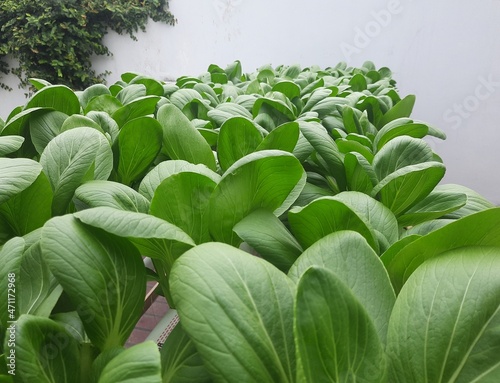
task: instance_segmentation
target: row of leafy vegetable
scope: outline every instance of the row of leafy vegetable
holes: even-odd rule
[[[212,64],[200,77],[180,77],[174,85],[133,73],[122,74],[122,80],[108,87],[98,84],[79,92],[35,78],[30,81],[39,91],[0,123],[0,236],[0,284],[4,297],[0,302],[1,352],[0,380],[19,382],[242,382],[317,382],[321,381],[412,382],[487,382],[500,380],[499,323],[500,210],[471,189],[456,185],[438,185],[446,171],[441,159],[422,138],[429,135],[444,139],[443,131],[410,117],[416,97],[399,97],[391,71],[368,62],[356,69],[342,63],[332,68],[288,66],[265,66],[245,75],[238,60],[224,69]],[[178,310],[180,322],[160,352],[152,341],[126,349],[122,348],[142,314],[147,279],[157,279],[170,305]],[[7,299],[8,283],[16,292],[14,305]],[[141,256],[151,257],[155,270],[146,269]]]

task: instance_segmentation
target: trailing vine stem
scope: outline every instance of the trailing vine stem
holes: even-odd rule
[[[109,72],[98,74],[92,68],[91,60],[93,55],[111,55],[110,50],[103,43],[103,38],[110,28],[120,34],[127,34],[136,41],[135,33],[140,30],[144,31],[149,18],[156,22],[161,22],[174,25],[177,21],[168,9],[168,0],[38,0],[0,0],[0,74],[13,73],[20,79],[20,86],[27,86],[29,77],[40,78],[53,83],[65,84],[74,89],[82,89],[95,83],[104,82],[105,77]],[[10,68],[7,62],[7,55],[17,59],[19,63],[17,67]],[[8,86],[0,82],[0,88],[11,90]]]

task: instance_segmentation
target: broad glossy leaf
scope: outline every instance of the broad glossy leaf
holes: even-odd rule
[[[301,96],[309,95],[316,89],[320,88],[324,86],[324,79],[322,78],[320,78],[316,80],[303,87],[301,91]]]
[[[367,195],[363,193],[352,191],[338,194],[331,198],[340,201],[347,205],[373,229],[381,233],[386,238],[389,243],[395,242],[398,238],[398,234],[399,230],[396,218],[390,210],[381,203]]]
[[[203,135],[202,130],[214,132],[213,133],[217,136],[219,132],[213,129],[213,125],[210,121],[202,119],[196,118],[195,118],[191,120],[191,122],[196,129]],[[215,146],[216,144],[216,140],[212,143],[208,142],[211,146]],[[208,141],[206,142],[210,141],[204,134],[204,138]]]
[[[45,260],[76,308],[91,341],[102,351],[123,346],[141,315],[144,301],[146,282],[146,272],[139,252],[127,240],[84,225],[70,215],[52,219],[43,227],[41,245]]]
[[[33,183],[25,189],[12,197],[7,201],[0,205],[0,216],[5,220],[16,235],[22,236],[42,226],[46,221],[52,217],[51,207],[53,196],[51,186],[45,174],[41,172]]]
[[[29,314],[46,317],[50,315],[60,296],[63,290],[62,287],[51,272],[47,264],[44,260],[44,255],[41,251],[40,242],[38,241],[26,249],[22,257],[16,283],[18,292],[17,296],[18,314]]]
[[[219,132],[212,129],[203,128],[195,127],[198,131],[203,137],[211,147],[215,147],[217,144]]]
[[[302,114],[310,110],[322,100],[332,95],[332,90],[321,87],[319,87],[319,88],[313,91],[311,95],[307,98],[307,101],[302,110]]]
[[[358,142],[363,145],[367,147],[367,148],[371,148],[372,146],[372,141],[367,137],[363,135],[355,133],[349,133],[345,138],[350,141],[353,141]]]
[[[12,229],[6,220],[2,219],[0,219],[0,246],[4,244],[10,239],[16,236]]]
[[[86,224],[96,227],[114,235],[127,238],[135,245],[142,255],[152,258],[156,272],[160,279],[160,284],[164,294],[168,301],[171,308],[174,307],[170,296],[168,280],[173,263],[183,253],[195,245],[194,241],[180,228],[162,219],[146,214],[113,209],[108,207],[99,207],[75,213],[75,217]]]
[[[392,243],[390,247],[384,251],[380,258],[384,264],[386,259],[392,259],[393,256],[399,252],[405,247],[412,242],[416,240],[427,233],[421,234],[417,232],[413,233],[407,231],[402,234],[400,239],[396,242]]]
[[[346,182],[346,177],[344,163],[343,164],[344,155],[339,150],[332,137],[330,137],[322,125],[315,123],[300,122],[300,128],[301,132],[311,145],[323,159],[325,162],[330,175],[335,178],[336,181],[340,190],[345,190]]]
[[[404,136],[408,136],[416,138],[423,138],[428,134],[429,128],[427,125],[420,123],[413,123],[413,120],[402,118],[393,121],[381,128],[375,137],[374,142],[374,148],[379,150],[388,142],[397,137]]]
[[[362,305],[351,292],[349,288],[331,271],[313,266],[306,271],[299,281],[295,303],[295,324],[294,329],[297,348],[297,360],[298,380],[302,382],[342,382],[346,381],[385,382],[386,374],[386,366],[384,350],[370,318]]]
[[[335,193],[329,189],[307,182],[306,183],[299,196],[293,205],[296,206],[304,206],[317,199],[321,197],[327,196],[331,196]]]
[[[13,116],[7,120],[1,132],[1,136],[15,135],[25,136],[25,131],[28,126],[29,120],[33,117],[51,110],[50,108],[40,107],[36,107],[23,110]]]
[[[149,117],[139,117],[128,122],[122,127],[119,133],[118,138],[117,164],[115,164],[119,181],[128,186],[141,177],[148,169],[153,162],[160,151],[162,143],[162,128],[158,121]]]
[[[138,99],[142,98],[146,96],[146,86],[142,84],[131,84],[123,87],[116,95],[116,98],[124,105],[128,104]]]
[[[149,172],[143,179],[139,187],[139,192],[149,200],[153,198],[156,189],[161,183],[164,180],[172,175],[182,172],[187,172],[198,173],[203,175],[218,183],[221,177],[219,175],[202,164],[195,165],[189,162],[182,160],[171,160],[169,161],[163,161]]]
[[[394,95],[387,94],[383,93],[388,89],[383,87],[391,86],[389,80],[380,80],[377,84],[373,84],[372,90],[373,94],[377,95],[382,109],[383,113],[387,113],[395,104],[400,102],[402,99],[397,100],[397,96],[395,99]]]
[[[277,82],[272,88],[272,91],[277,91],[282,93],[291,100],[296,97],[300,97],[300,88],[298,85],[291,81],[285,80]]]
[[[8,136],[0,136],[0,157],[2,157],[6,155],[14,152],[18,150],[22,145],[25,140],[25,138],[21,136],[15,135],[12,135]]]
[[[104,112],[111,115],[116,111],[122,107],[123,105],[117,98],[111,95],[107,94],[102,94],[104,95],[97,96],[91,99],[84,110],[84,114],[87,114],[91,112]]]
[[[299,131],[299,137],[296,145],[293,151],[294,156],[302,163],[305,162],[314,151],[313,147],[300,131],[300,128]]]
[[[209,111],[208,116],[217,126],[221,126],[227,119],[238,116],[245,117],[252,120],[252,115],[246,108],[241,105],[231,102],[225,102],[217,105],[215,109]]]
[[[224,73],[212,73],[211,76],[212,83],[213,82],[217,84],[226,84],[228,83],[228,79],[226,74]]]
[[[498,331],[500,324],[500,283],[498,276],[500,269],[500,247],[471,247],[452,250],[426,262],[415,271],[405,284],[399,295],[389,324],[388,347],[388,354],[392,361],[390,381],[419,382],[495,382],[500,380],[500,335]]]
[[[11,110],[11,111],[7,117],[8,118],[4,121],[7,122],[14,118],[17,114],[21,114],[23,111],[23,106],[19,105]]]
[[[269,65],[264,65],[264,66],[258,69],[257,79],[262,82],[266,82],[270,83],[274,78],[276,74],[273,68]]]
[[[90,101],[95,97],[103,95],[110,95],[110,91],[109,90],[105,85],[101,84],[93,84],[85,89],[79,96],[79,98],[80,104],[83,109],[85,109]]]
[[[370,317],[381,342],[385,344],[388,323],[395,300],[395,295],[387,273],[377,254],[373,250],[362,236],[356,232],[350,231],[340,231],[329,234],[316,242],[301,255],[291,268],[288,274],[293,281],[298,282],[305,271],[312,266],[322,267],[334,272],[338,279],[348,287]]]
[[[327,116],[332,115],[336,111],[338,107],[345,105],[351,105],[348,99],[341,97],[328,97],[321,100],[310,109],[310,111],[318,113],[319,119],[323,119]]]
[[[237,246],[241,241],[232,230],[236,223],[253,211],[261,208],[272,212],[277,216],[281,215],[289,208],[299,195],[306,181],[306,175],[299,161],[290,153],[272,150],[252,153],[239,160],[228,169],[213,192],[210,203],[210,233],[215,240],[232,244]]]
[[[466,204],[467,200],[467,196],[464,194],[438,191],[434,190],[425,198],[408,210],[398,218],[399,224],[403,226],[412,226],[431,220],[439,218],[448,213],[454,212]]]
[[[203,98],[209,100],[210,104],[214,107],[218,105],[219,103],[218,97],[212,87],[206,84],[200,83],[196,83],[198,84],[195,84],[193,89],[199,93]]]
[[[136,345],[120,353],[109,362],[104,368],[98,379],[98,383],[114,383],[118,382],[131,383],[162,383],[160,357],[157,345],[151,341],[147,341]]]
[[[175,84],[171,83],[167,83],[163,85],[164,93],[164,97],[168,97],[169,96],[178,90],[179,90],[179,87]],[[199,81],[198,78],[197,80]]]
[[[360,92],[367,89],[367,83],[366,79],[364,75],[360,73],[356,73],[349,81],[349,84],[353,92]]]
[[[122,82],[127,84],[129,83],[135,78],[139,76],[139,73],[133,72],[125,72],[120,75]]]
[[[236,99],[237,97],[244,94],[244,92],[241,88],[230,83],[223,83],[221,86],[222,92],[221,96],[222,100],[223,100],[227,101]]]
[[[393,104],[395,104],[402,100],[395,88],[389,88],[381,89],[382,87],[378,90],[378,95],[384,95],[390,98],[391,99]],[[373,85],[383,84],[385,86],[393,84],[392,80],[390,80],[386,78],[384,79],[380,77],[380,72],[376,71],[378,72],[369,72],[367,75],[368,78],[373,73],[373,77],[377,77],[378,76],[377,80],[374,79],[374,83]]]
[[[126,83],[122,81],[119,81],[109,86],[109,90],[110,90],[112,96],[116,98],[116,97],[120,91],[124,89],[127,85]]]
[[[382,180],[392,173],[406,166],[433,161],[433,153],[431,148],[425,141],[407,136],[397,137],[386,144],[375,156],[373,162],[373,168],[379,180]]]
[[[29,159],[19,158],[14,159],[6,158],[0,158],[0,204],[21,192],[30,186],[38,177],[42,170],[41,165],[35,161]]]
[[[28,78],[29,82],[38,90],[39,90],[46,86],[52,85],[51,83],[45,80],[36,78]]]
[[[375,156],[373,163],[373,168],[379,180],[381,180],[397,170],[410,165],[414,165],[426,162],[433,161],[433,155],[432,150],[428,144],[425,141],[407,136],[402,136],[395,138],[386,144]]]
[[[64,120],[62,125],[60,131],[64,131],[75,128],[80,127],[90,127],[95,129],[103,133],[105,132],[103,128],[96,122],[88,116],[84,116],[79,114],[76,114],[69,117]]]
[[[461,218],[468,215],[491,208],[496,206],[478,193],[464,186],[452,184],[446,184],[444,185],[438,185],[435,189],[436,192],[452,193],[456,193],[465,194],[467,198],[466,204],[461,208],[457,210],[447,214],[444,218],[452,219],[456,219]]]
[[[365,157],[358,153],[347,153],[344,159],[344,163],[346,175],[346,182],[350,190],[362,192],[366,194],[370,194],[374,186],[378,181],[372,166]]]
[[[408,95],[391,108],[387,113],[385,113],[380,122],[380,126],[383,126],[388,123],[398,118],[410,117],[416,98],[414,95]]]
[[[318,114],[315,112],[310,111],[300,114],[296,121],[314,121],[319,122],[320,120]],[[302,107],[302,100],[298,100],[294,102],[299,105],[295,105],[299,111]],[[326,123],[324,126],[327,127]]]
[[[235,225],[233,229],[240,238],[255,249],[263,259],[268,261],[281,270],[287,272],[292,265],[302,252],[302,247],[276,216],[270,212],[265,210],[256,210],[247,216]]]
[[[74,202],[80,209],[92,207],[106,206],[127,211],[133,211],[148,214],[150,205],[149,200],[130,187],[116,182],[100,180],[93,180],[85,183],[76,189],[75,194]]]
[[[493,246],[500,247],[500,208],[494,208],[469,215],[454,222],[449,223],[443,227],[430,233],[416,240],[390,257],[383,257],[382,259],[389,273],[394,287],[398,291],[414,271],[424,262],[437,256],[442,253],[447,251],[464,247],[477,246]]]
[[[379,196],[382,203],[391,209],[391,210],[397,217],[420,201],[430,193],[443,177],[445,172],[445,166],[438,162],[429,161],[424,163],[404,167],[390,174],[379,182],[372,191],[371,196]]]
[[[444,131],[431,125],[428,125],[429,130],[428,135],[433,136],[437,138],[439,138],[443,140],[446,139],[446,135]],[[417,123],[421,121],[415,121]]]
[[[130,81],[130,84],[141,84],[145,86],[146,88],[146,95],[150,95],[163,96],[164,92],[163,85],[158,81],[152,78],[146,76],[140,75],[134,78],[134,79]]]
[[[276,124],[287,123],[286,121],[275,121],[275,120],[271,114],[272,113],[262,112],[261,113],[257,115],[254,119],[255,123],[259,126],[263,127],[263,128],[266,132],[270,132],[276,128]],[[262,108],[265,109],[269,109],[267,108]]]
[[[5,243],[0,250],[0,263],[2,266],[0,269],[0,285],[3,299],[0,300],[0,330],[3,335],[9,321],[14,321],[17,317],[18,311],[15,306],[13,312],[8,312],[8,285],[9,283],[8,278],[13,276],[8,274],[13,274],[18,276],[21,265],[22,256],[26,248],[26,243],[24,239],[20,237],[14,237]],[[4,339],[1,335],[0,339]]]
[[[15,331],[16,337],[16,367],[15,372],[24,382],[55,383],[62,383],[71,382],[80,383],[80,356],[77,341],[66,331],[63,326],[47,318],[29,315],[22,315],[17,322]]]
[[[162,378],[164,382],[179,383],[190,383],[194,382],[203,383],[210,383],[212,380],[195,345],[179,323],[168,336],[160,351],[162,367]]]
[[[113,143],[116,139],[119,133],[119,127],[115,120],[112,119],[110,115],[105,112],[99,111],[91,111],[85,115],[97,123],[105,133],[109,134]]]
[[[223,69],[219,66],[215,64],[210,64],[208,67],[208,73],[213,74],[221,73],[225,74],[224,69]],[[212,81],[214,81],[213,79]]]
[[[242,66],[240,61],[238,60],[237,60],[227,66],[225,70],[224,70],[229,80],[233,82],[234,83],[239,82],[242,75]]]
[[[116,357],[125,350],[123,347],[117,347],[100,353],[92,362],[90,375],[92,382],[97,382],[104,369],[109,362]]]
[[[350,152],[355,152],[361,154],[370,164],[373,160],[373,154],[369,148],[360,143],[356,141],[349,140],[342,138],[335,140],[339,150],[343,153],[346,154]]]
[[[88,342],[82,322],[76,311],[72,311],[68,312],[58,313],[50,315],[50,319],[64,326],[67,331],[81,344],[83,349],[87,348],[92,350],[94,347]]]
[[[183,88],[185,89],[180,89],[171,95],[170,98],[171,103],[176,106],[179,110],[183,110],[185,106],[194,101],[197,100],[201,101],[203,98],[199,92],[193,89],[189,89]]]
[[[411,227],[402,233],[401,237],[404,238],[407,236],[415,235],[422,236],[428,234],[433,231],[438,229],[450,223],[455,221],[455,219],[448,219],[443,218],[439,219],[436,219],[424,222],[417,225]]]
[[[38,153],[41,154],[49,142],[55,137],[62,132],[62,128],[64,121],[68,118],[67,114],[57,111],[49,110],[31,117],[29,123],[31,139]],[[79,126],[85,126],[84,124]]]
[[[216,170],[215,159],[210,147],[201,134],[194,128],[190,122],[178,108],[173,105],[163,105],[158,111],[157,117],[163,129],[163,151],[172,159],[180,159],[185,160],[194,164],[203,164],[213,170]]]
[[[248,81],[248,82],[245,89],[246,95],[253,95],[258,94],[262,95],[263,93],[261,89],[261,84],[258,79],[253,79],[252,81]]]
[[[221,127],[219,132],[217,144],[217,153],[220,165],[222,170],[225,171],[239,159],[255,151],[263,139],[262,134],[256,127],[252,120],[242,117],[232,117],[224,122]]]
[[[166,178],[156,189],[154,196],[151,201],[150,213],[180,227],[197,243],[207,242],[211,240],[209,232],[209,210],[208,212],[210,198],[217,184],[210,178],[200,173],[188,172],[184,171]]]
[[[273,113],[277,113],[285,117],[288,121],[292,121],[296,119],[296,117],[293,105],[290,101],[286,96],[279,92],[272,92],[264,97],[258,98],[255,102],[252,111],[253,117],[255,118],[263,108],[265,105],[273,110]]]
[[[104,135],[91,128],[76,128],[62,133],[49,142],[41,156],[40,162],[51,184],[54,193],[53,196],[52,211],[54,215],[65,214],[76,189],[88,179],[107,179],[112,169],[112,153],[108,141]]]
[[[306,249],[320,239],[333,232],[344,230],[349,230],[356,231],[361,234],[374,249],[378,251],[378,245],[373,232],[359,215],[345,203],[330,197],[323,197],[315,200],[309,204],[303,207],[295,207],[290,210],[288,216],[289,223],[293,234],[300,244]]]
[[[77,96],[71,89],[63,85],[52,85],[44,87],[33,95],[26,105],[25,109],[40,107],[52,108],[57,111],[70,115],[75,114],[80,112],[80,104]]]
[[[119,127],[123,127],[126,123],[134,119],[145,116],[152,115],[155,111],[156,105],[161,97],[155,96],[145,96],[136,99],[124,105],[118,109],[113,112],[112,117],[117,123]]]
[[[259,145],[256,150],[258,151],[263,150],[273,150],[273,149],[286,151],[289,152],[293,152],[296,146],[299,139],[300,130],[298,123],[294,122],[289,122],[281,125],[272,130],[264,139]]]
[[[240,95],[233,101],[236,103],[242,106],[251,113],[254,104],[258,97],[258,95],[254,94],[242,94],[244,95]]]
[[[301,70],[301,69],[300,65],[296,65],[298,64],[294,65],[291,65],[286,67],[286,68],[282,73],[282,77],[286,78],[295,79],[300,74]]]
[[[208,111],[212,109],[210,105],[210,101],[203,99],[194,99],[194,100],[185,105],[182,111],[189,120],[197,119],[201,119],[208,120]]]
[[[356,98],[352,98],[351,102],[351,106],[355,106],[360,110],[367,113],[368,119],[376,128],[380,128],[382,124],[381,123],[384,114],[390,106],[384,103],[379,97],[371,95],[365,97],[358,93],[359,96],[361,96],[357,101]],[[352,104],[356,101],[355,105]]]
[[[87,209],[73,214],[77,219],[86,224],[103,230],[114,235],[132,239],[154,239],[163,240],[168,248],[174,248],[171,246],[177,243],[187,245],[187,248],[194,246],[194,242],[186,233],[176,226],[159,218],[147,214],[114,209],[109,207],[96,207],[98,208]],[[171,255],[167,254],[150,253],[142,254],[156,258],[163,258]],[[140,241],[134,241],[134,243],[143,243]],[[141,252],[144,248],[140,248]],[[172,258],[171,264],[174,262]]]
[[[87,224],[104,230],[112,234],[127,238],[139,249],[141,255],[146,256],[151,258],[154,264],[156,272],[160,279],[161,288],[169,302],[171,308],[173,308],[168,285],[168,278],[172,266],[175,260],[183,253],[194,245],[193,240],[183,231],[179,228],[159,218],[147,214],[123,211],[105,207],[98,207],[100,208],[89,209],[74,214],[78,219]]]
[[[328,188],[329,186],[327,177],[324,177],[320,174],[312,171],[308,171],[310,172],[307,172],[307,179],[310,183],[324,188]]]
[[[187,252],[175,263],[170,280],[173,296],[183,327],[196,346],[214,380],[232,382],[295,382],[295,349],[293,337],[293,301],[294,289],[293,284],[285,275],[267,262],[228,245],[219,243],[205,243]]]
[[[363,134],[362,128],[359,121],[358,114],[361,115],[361,112],[347,105],[342,107],[342,120],[344,127],[345,131],[350,134],[357,133]]]

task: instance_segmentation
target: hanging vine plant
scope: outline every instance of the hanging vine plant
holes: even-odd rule
[[[144,31],[149,18],[156,22],[162,22],[173,25],[177,22],[168,9],[168,2],[163,0],[40,0],[35,2],[31,0],[0,0],[0,72],[7,73],[11,72],[18,76],[22,85],[27,85],[27,79],[32,77],[41,78],[53,83],[65,84],[75,89],[81,89],[97,82],[103,82],[106,73],[98,74],[92,68],[91,59],[92,55],[111,55],[110,50],[103,43],[103,36],[111,29],[120,34],[127,33],[132,39],[136,40],[134,33],[140,30]],[[9,68],[6,59],[7,54],[20,61],[17,67]],[[1,88],[8,89],[5,84],[0,84]]]

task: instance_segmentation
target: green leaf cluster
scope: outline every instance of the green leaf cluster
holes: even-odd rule
[[[183,76],[171,84],[135,73],[126,73],[112,86],[96,84],[79,91],[40,79],[29,80],[38,91],[0,123],[0,282],[0,359],[0,379],[10,381],[8,359],[14,349],[17,365],[15,382],[323,382],[494,382],[500,380],[499,335],[500,210],[474,191],[458,185],[439,185],[446,167],[423,139],[427,135],[446,138],[441,130],[410,117],[415,96],[400,97],[390,71],[368,62],[356,69],[341,63],[334,67],[265,66],[246,74],[237,60],[224,69],[214,64],[198,77]],[[172,309],[176,309],[181,321],[160,351],[151,341],[126,349],[124,345],[142,314],[147,279],[157,281]],[[15,306],[7,298],[13,274],[17,291]],[[145,269],[144,257],[150,258],[155,269]],[[12,344],[9,331],[15,331],[17,341]]]
[[[174,17],[168,10],[168,2],[164,0],[148,0],[144,1],[132,0],[97,1],[93,0],[78,1],[72,0],[45,0],[36,2],[25,0],[1,0],[0,5],[0,72],[8,73],[9,69],[4,57],[9,55],[19,61],[19,65],[11,70],[21,81],[21,85],[27,85],[27,79],[31,77],[42,78],[48,81],[67,85],[73,88],[82,89],[95,83],[104,81],[104,74],[97,74],[92,68],[91,59],[93,55],[110,55],[111,51],[103,44],[103,38],[110,29],[122,34],[126,33],[135,39],[134,33],[140,30],[144,31],[148,19],[173,25],[177,22]]]

